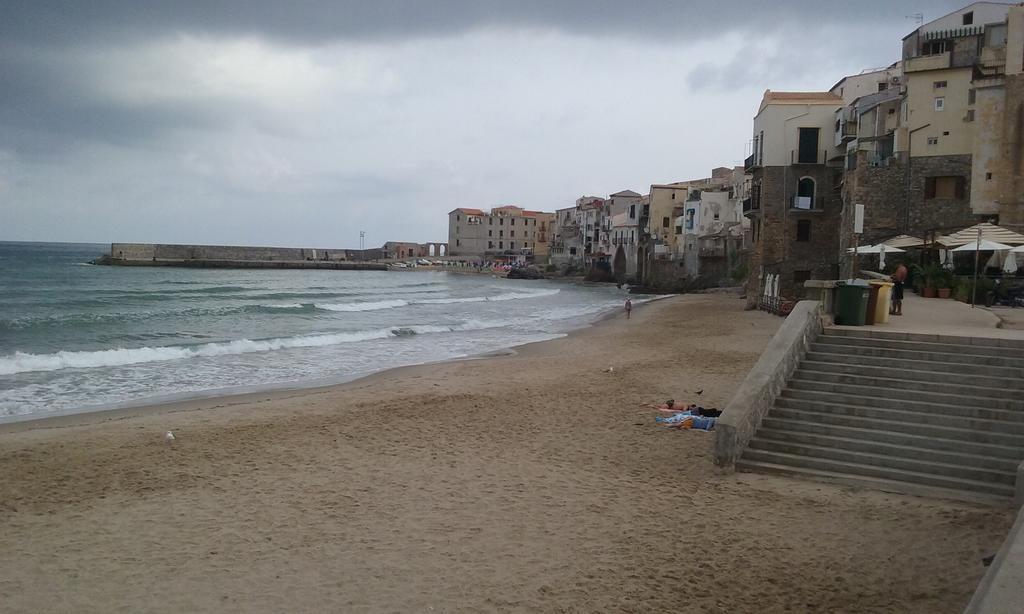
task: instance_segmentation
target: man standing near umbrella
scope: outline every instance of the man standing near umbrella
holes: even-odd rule
[[[892,276],[892,280],[894,285],[892,296],[893,305],[890,311],[891,315],[902,315],[902,304],[904,293],[904,286],[908,272],[904,264],[900,262],[897,267]]]

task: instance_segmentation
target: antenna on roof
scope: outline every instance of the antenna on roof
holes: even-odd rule
[[[919,27],[923,25],[924,15],[920,12],[904,17],[907,19],[913,19],[917,25]]]

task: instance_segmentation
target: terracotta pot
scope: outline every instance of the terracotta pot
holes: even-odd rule
[[[933,288],[926,287],[922,289],[922,296],[925,298],[936,298],[936,290],[937,289]]]
[[[944,299],[948,299],[951,294],[951,288],[939,288],[938,291],[938,297]]]

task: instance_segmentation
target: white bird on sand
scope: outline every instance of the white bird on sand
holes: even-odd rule
[[[614,370],[612,366],[609,366],[607,370],[606,371],[607,373],[611,373],[615,371]]]
[[[176,438],[175,437],[174,433],[171,431],[167,431],[165,434],[164,438],[168,445],[171,445]]]

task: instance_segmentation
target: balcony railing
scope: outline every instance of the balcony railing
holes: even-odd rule
[[[760,208],[760,201],[751,197],[748,197],[742,201],[743,205],[743,213],[745,214],[758,211]]]
[[[744,163],[744,170],[749,171],[760,166],[760,164],[756,153],[745,158]]]
[[[794,196],[791,202],[791,209],[798,211],[823,211],[826,201],[825,197],[821,196],[808,197]]]

